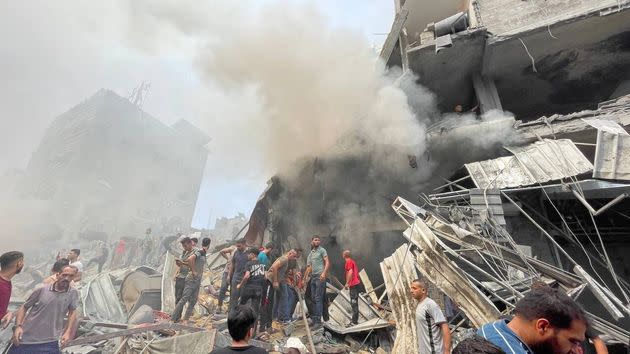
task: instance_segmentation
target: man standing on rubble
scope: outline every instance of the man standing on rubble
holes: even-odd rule
[[[243,279],[237,286],[241,294],[240,297],[240,305],[244,305],[250,303],[250,305],[254,311],[258,320],[259,314],[262,291],[265,279],[265,266],[258,262],[259,249],[252,247],[247,252],[249,261],[246,266],[246,270]]]
[[[181,318],[182,312],[185,305],[189,304],[183,317],[184,322],[187,322],[190,317],[191,316],[198,298],[204,266],[206,262],[206,258],[200,249],[194,248],[192,240],[188,237],[184,237],[181,241],[182,246],[189,254],[185,260],[177,260],[177,265],[186,265],[190,269],[185,279],[182,296],[176,305],[171,318],[176,324]]]
[[[342,255],[345,260],[345,288],[349,290],[351,303],[352,313],[352,317],[351,322],[348,326],[353,326],[358,324],[359,314],[359,305],[358,300],[360,287],[360,283],[358,272],[358,268],[355,261],[351,257],[350,250],[345,250]]]
[[[411,283],[411,294],[414,299],[418,301],[415,314],[419,353],[422,354],[451,354],[451,336],[448,324],[441,310],[434,300],[428,297],[428,289],[426,284],[423,280],[417,279]]]
[[[237,285],[241,282],[245,273],[246,267],[249,260],[247,255],[246,248],[246,243],[245,239],[239,239],[236,244],[236,250],[235,250],[231,260],[231,265],[230,269],[231,273],[229,277],[230,281],[230,300],[229,309],[230,311],[235,308],[238,303],[240,295],[239,289],[237,289]]]
[[[42,285],[36,288],[17,312],[12,341],[12,346],[8,354],[51,353],[60,353],[59,344],[64,345],[70,341],[74,335],[73,331],[76,327],[77,319],[76,309],[78,302],[78,291],[69,284],[76,276],[79,270],[73,266],[66,266],[55,283],[48,285]],[[67,313],[68,323],[64,328],[64,318]]]
[[[192,253],[193,249],[188,250],[183,248],[181,257],[176,262],[178,268],[175,275],[174,296],[175,294],[175,304],[177,304],[180,300],[182,298],[185,284],[185,280],[188,275],[190,271],[190,267],[186,261]],[[179,240],[183,247],[183,242],[186,236],[180,236]]]
[[[290,320],[291,315],[289,312],[290,301],[286,275],[290,261],[296,258],[297,253],[294,249],[290,249],[286,254],[278,258],[272,265],[270,271],[270,276],[273,288],[275,290],[274,299],[275,304],[272,309],[273,317],[276,317],[278,321],[287,324]],[[277,312],[277,317],[275,316]]]
[[[11,296],[12,290],[12,278],[21,272],[24,266],[24,253],[17,251],[11,251],[5,253],[0,256],[0,322],[3,329],[7,327],[12,320],[13,314],[7,311]]]
[[[232,256],[236,250],[236,246],[231,246],[221,250],[220,253],[221,256],[226,259],[225,267],[222,275],[221,288],[220,287],[218,298],[217,313],[220,313],[222,308],[226,293],[230,285],[230,278],[232,262]]]
[[[313,310],[311,314],[311,319],[315,328],[321,325],[321,319],[323,312],[326,293],[326,281],[330,265],[326,250],[320,246],[321,240],[319,236],[313,235],[311,243],[311,251],[307,258],[307,266],[304,277],[306,279],[310,279],[309,283],[311,288],[311,295],[313,303]]]
[[[514,318],[510,320],[500,320],[486,324],[478,330],[478,334],[499,347],[507,353],[522,354],[549,353],[567,354],[576,352],[580,348],[580,344],[585,340],[585,333],[588,327],[588,321],[584,312],[580,306],[563,292],[553,289],[533,289],[517,302],[514,309]]]
[[[78,249],[71,249],[67,257],[70,263],[68,264],[71,266],[76,267],[78,271],[74,280],[74,282],[80,282],[82,278],[83,266],[82,262],[80,260],[79,262],[80,250]]]

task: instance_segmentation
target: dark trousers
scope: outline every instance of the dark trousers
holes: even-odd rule
[[[272,312],[274,304],[274,290],[270,281],[265,281],[262,291],[260,323],[260,332],[264,331],[272,326]]]
[[[274,299],[273,318],[279,321],[288,321],[291,317],[290,310],[289,305],[290,307],[291,298],[289,292],[289,286],[285,283],[280,283],[278,288],[275,290]]]
[[[242,278],[234,276],[233,277],[233,278],[230,285],[230,296],[229,311],[233,310],[235,308],[238,303],[240,295],[240,289],[237,289],[237,285],[242,281]]]
[[[175,303],[177,304],[182,297],[185,284],[185,278],[177,277],[175,280],[174,292],[175,298]]]
[[[325,298],[326,280],[322,281],[319,274],[313,274],[310,281],[311,293],[312,303],[313,301],[311,317],[313,323],[320,323],[323,314],[324,308]]]
[[[183,293],[181,299],[177,303],[175,307],[174,311],[171,317],[174,322],[178,322],[181,318],[182,312],[184,307],[187,302],[188,306],[184,315],[183,319],[188,320],[191,316],[198,299],[199,292],[201,281],[201,276],[196,278],[186,278]]]
[[[219,292],[218,301],[219,307],[222,306],[223,302],[225,299],[226,293],[229,287],[229,281],[228,276],[229,276],[228,272],[224,272],[222,276],[222,278],[221,287]]]
[[[107,258],[106,256],[104,257],[92,258],[88,263],[86,266],[86,268],[90,266],[91,264],[96,263],[98,267],[98,272],[101,273],[103,265],[106,263]]]
[[[247,305],[251,306],[254,311],[256,315],[256,320],[254,324],[254,328],[256,331],[260,312],[260,308],[262,293],[262,288],[254,286],[246,286],[241,289],[241,293],[239,303],[241,305]]]
[[[354,324],[358,324],[359,314],[359,304],[358,300],[359,296],[359,285],[354,285],[356,286],[351,286],[349,289],[351,306],[352,310],[352,323]]]

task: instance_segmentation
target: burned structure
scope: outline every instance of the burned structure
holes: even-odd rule
[[[210,140],[205,134],[184,119],[168,127],[141,109],[139,105],[108,90],[104,89],[55,119],[30,160],[21,182],[14,189],[17,200],[36,200],[46,204],[51,224],[63,225],[61,232],[67,237],[100,233],[118,236],[144,235],[146,228],[153,228],[154,232],[175,232],[190,226],[194,211],[207,157],[206,145]]]

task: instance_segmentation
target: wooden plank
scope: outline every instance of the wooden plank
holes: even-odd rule
[[[374,291],[374,289],[370,279],[365,269],[363,269],[359,272],[359,276],[364,286],[366,291],[371,299],[373,303],[380,304],[376,295]]]
[[[142,333],[150,331],[167,330],[187,330],[193,332],[203,331],[206,329],[195,327],[172,323],[162,323],[148,326],[132,328],[120,331],[98,335],[93,335],[76,339],[67,343],[64,347],[83,345],[94,343],[104,340],[107,340],[119,337]]]
[[[399,13],[397,13],[392,25],[392,27],[383,46],[381,50],[380,56],[386,64],[387,63],[400,37],[403,28],[408,16],[409,11],[403,7]]]

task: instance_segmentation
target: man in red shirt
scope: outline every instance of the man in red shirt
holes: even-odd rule
[[[343,250],[343,257],[345,260],[345,288],[349,289],[351,302],[352,314],[352,322],[348,325],[351,326],[358,324],[359,312],[358,298],[359,296],[359,288],[360,282],[359,278],[358,269],[355,261],[351,258],[351,254],[349,250]]]
[[[7,312],[8,306],[10,300],[12,288],[11,280],[16,274],[20,273],[24,265],[24,253],[17,251],[12,251],[4,253],[0,257],[0,321],[2,328],[6,328],[12,320],[13,316],[12,312]]]

